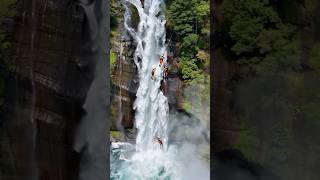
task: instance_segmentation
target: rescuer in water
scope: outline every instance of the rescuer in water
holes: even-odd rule
[[[155,78],[155,72],[156,68],[154,67],[152,70],[151,75],[151,79],[154,80]]]
[[[159,67],[161,71],[161,76],[162,74],[163,78],[166,78],[168,73],[168,68],[164,65],[163,56],[161,56],[159,60],[159,64],[158,67],[154,67],[153,68],[151,74],[151,79],[154,80],[155,80],[155,79],[156,73],[155,75],[157,68]]]
[[[163,150],[163,142],[159,137],[155,137],[155,139],[159,144],[161,149]]]
[[[153,67],[152,71],[151,72],[151,79],[154,80],[160,76],[161,77],[162,77],[160,84],[161,84],[160,87],[161,91],[165,94],[166,94],[166,82],[168,75],[168,69],[164,62],[163,56],[161,56],[159,60],[159,62],[158,66]]]
[[[163,60],[163,56],[161,56],[160,59],[161,72],[163,79],[162,77],[160,88],[164,95],[168,94],[167,93],[167,87],[166,89],[167,85],[168,72],[168,68],[166,64],[165,64]]]

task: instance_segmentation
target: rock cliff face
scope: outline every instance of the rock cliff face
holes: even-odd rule
[[[138,87],[137,70],[135,65],[132,59],[132,45],[133,41],[123,41],[121,44],[125,50],[123,56],[118,53],[118,57],[115,68],[112,71],[111,80],[112,78],[112,108],[111,106],[112,112],[112,129],[115,130],[117,129],[116,124],[119,123],[126,128],[133,128],[133,120],[134,116],[133,103],[135,99],[135,95]]]
[[[79,159],[78,155],[73,150],[73,138],[75,129],[83,114],[82,105],[89,85],[92,78],[86,68],[90,65],[79,60],[81,49],[85,41],[83,26],[86,22],[82,8],[73,1],[55,0],[19,0],[18,5],[18,14],[14,21],[10,39],[11,45],[9,63],[11,72],[6,84],[6,116],[1,129],[1,147],[6,153],[2,154],[7,161],[1,161],[0,166],[5,166],[8,170],[0,175],[6,179],[44,179],[48,180],[77,179]]]
[[[115,65],[111,71],[112,92],[111,95],[111,119],[112,121],[111,130],[118,130],[122,128],[129,129],[133,128],[133,123],[134,115],[133,104],[135,99],[135,95],[139,84],[137,70],[133,60],[133,55],[135,48],[135,43],[132,38],[127,35],[124,29],[123,16],[124,10],[120,1],[111,1],[111,7],[114,11],[111,18],[116,22],[115,29],[111,33],[111,49],[116,55],[116,61]]]

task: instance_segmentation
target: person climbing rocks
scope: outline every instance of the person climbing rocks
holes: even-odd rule
[[[141,2],[142,8],[144,8],[144,0],[140,0]]]
[[[161,69],[162,71],[162,77],[161,84],[160,88],[164,95],[168,94],[167,93],[167,87],[168,73],[169,73],[167,64],[165,62],[164,64],[163,57],[162,55],[160,58]]]
[[[168,72],[168,67],[165,67],[164,69],[164,73],[163,77],[166,81],[168,79],[168,75],[169,71]]]
[[[164,66],[163,56],[160,56],[159,63],[159,69],[160,67],[163,72]]]
[[[162,64],[163,66],[163,56],[160,56],[159,62],[161,66]]]
[[[155,139],[159,144],[161,149],[163,150],[163,142],[159,137],[155,137]]]
[[[159,60],[159,65],[158,65],[160,69],[162,72],[161,73],[164,78],[164,72],[165,66],[164,65],[163,56],[161,56]],[[154,80],[155,80],[155,75],[157,67],[153,67],[152,71],[151,72],[151,79]]]
[[[168,72],[168,68],[166,64],[165,64],[163,60],[163,56],[161,56],[159,62],[159,66],[161,69],[163,73],[162,74],[164,79],[166,79]]]

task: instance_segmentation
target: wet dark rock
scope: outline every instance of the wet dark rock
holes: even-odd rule
[[[21,0],[17,16],[12,20],[7,20],[1,23],[13,31],[9,36],[12,47],[10,51],[9,64],[11,71],[6,81],[5,113],[0,132],[1,132],[0,149],[2,155],[7,157],[7,161],[0,161],[1,170],[5,165],[10,171],[2,172],[0,176],[10,179],[26,179],[67,180],[78,179],[79,154],[73,150],[74,132],[84,112],[82,106],[93,75],[88,68],[91,64],[83,61],[80,57],[83,47],[86,38],[84,24],[86,23],[83,10],[75,1],[53,0],[44,1],[38,0]]]
[[[245,158],[241,151],[234,149],[226,149],[222,151],[215,153],[213,158],[212,175],[215,180],[279,180],[279,178],[277,177],[270,171],[260,165],[250,161]]]

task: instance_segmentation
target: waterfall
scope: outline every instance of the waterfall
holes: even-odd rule
[[[163,148],[167,149],[168,136],[167,129],[169,109],[167,99],[160,90],[161,82],[163,79],[163,69],[159,65],[159,60],[161,56],[163,56],[165,65],[167,59],[167,55],[165,41],[166,40],[165,33],[165,4],[163,0],[145,0],[143,8],[140,0],[124,0],[125,11],[124,24],[125,28],[134,39],[136,41],[137,45],[134,56],[134,61],[138,69],[139,75],[139,87],[136,96],[136,100],[134,104],[135,114],[135,126],[138,131],[136,139],[136,150],[140,151],[145,150],[159,148],[159,145],[155,138],[160,138],[163,143]],[[136,8],[140,19],[140,21],[137,28],[132,27],[131,17],[133,12],[132,12],[130,7]],[[153,68],[155,68],[155,79],[151,80],[151,73]]]
[[[170,137],[170,147],[168,144],[169,133],[172,133],[172,128],[177,126],[173,126],[173,122],[179,122],[178,116],[169,113],[169,107],[167,98],[160,90],[161,82],[163,79],[163,67],[159,65],[159,60],[162,55],[165,64],[167,60],[167,54],[165,40],[165,5],[164,0],[144,0],[143,6],[139,0],[122,0],[125,8],[124,23],[125,29],[137,44],[133,58],[137,68],[139,77],[139,86],[136,95],[136,99],[134,103],[135,115],[135,126],[137,130],[136,145],[124,142],[112,142],[111,147],[110,160],[111,180],[154,179],[180,180],[209,179],[209,167],[204,164],[199,158],[197,154],[197,145],[184,142],[173,141]],[[184,136],[181,130],[181,128],[175,128],[176,132],[175,136]],[[138,13],[139,21],[138,26],[132,17],[136,17],[134,13]],[[160,138],[163,144],[163,148],[154,138]],[[154,78],[150,77],[155,67]],[[170,120],[170,129],[169,126],[169,118]]]

